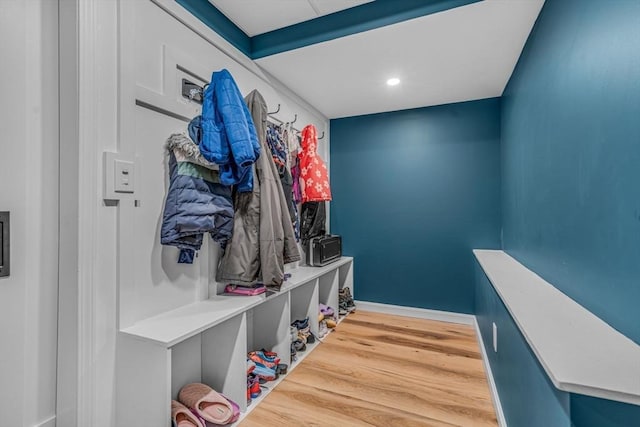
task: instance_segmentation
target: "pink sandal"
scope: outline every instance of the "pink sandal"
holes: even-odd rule
[[[204,424],[185,406],[181,403],[174,400],[172,400],[171,405],[171,414],[172,420],[176,427],[204,427]]]
[[[219,425],[225,425],[231,423],[235,416],[234,409],[230,402],[223,396],[205,384],[197,383],[193,383],[185,386],[179,392],[179,400],[185,405],[193,410],[196,415],[208,422]]]

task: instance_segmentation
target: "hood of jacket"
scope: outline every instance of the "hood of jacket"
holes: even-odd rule
[[[314,125],[310,124],[303,128],[302,133],[302,137],[301,146],[303,151],[315,153],[317,150],[318,141],[317,138],[317,131]]]
[[[265,100],[258,90],[253,90],[246,96],[244,100],[247,106],[249,112],[253,120],[258,140],[261,142],[264,138],[266,134],[267,113],[268,109],[267,104]]]
[[[197,144],[183,134],[172,134],[168,139],[166,143],[166,147],[168,151],[173,152],[178,162],[188,162],[196,164],[212,170],[218,170],[219,166],[205,159],[202,155]]]

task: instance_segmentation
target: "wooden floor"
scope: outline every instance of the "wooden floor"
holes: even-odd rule
[[[359,426],[498,426],[474,330],[469,326],[358,311],[349,316],[273,391],[242,422],[241,427],[288,426],[320,426],[324,427]]]

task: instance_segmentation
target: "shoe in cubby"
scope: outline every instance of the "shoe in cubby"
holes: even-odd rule
[[[218,425],[226,425],[235,422],[239,417],[240,413],[239,406],[234,402],[205,384],[199,383],[190,383],[181,388],[178,394],[178,400],[181,404],[190,409],[194,416],[200,420],[203,426],[212,423]]]
[[[327,335],[328,331],[326,320],[322,320],[319,324],[319,328],[318,333],[319,338],[323,338]]]
[[[267,367],[274,370],[278,363],[280,363],[280,358],[278,358],[276,353],[263,350],[258,351],[253,351],[248,354],[249,359],[257,365],[261,365]]]
[[[339,290],[339,300],[340,308],[346,310],[347,314],[356,310],[355,303],[351,294],[350,288],[345,287]]]
[[[248,395],[251,399],[257,398],[261,393],[261,391],[259,379],[256,375],[249,375],[247,379],[247,383]]]

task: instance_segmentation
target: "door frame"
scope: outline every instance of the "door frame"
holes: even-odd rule
[[[96,79],[99,53],[96,41],[99,0],[58,0],[59,26],[59,122],[60,126],[59,229],[59,262],[57,397],[56,408],[58,426],[94,426],[94,373],[96,356],[94,346],[95,312],[95,289],[96,283],[94,279],[98,198],[98,171],[95,160],[98,156],[98,144],[96,107],[99,101],[96,90]]]

